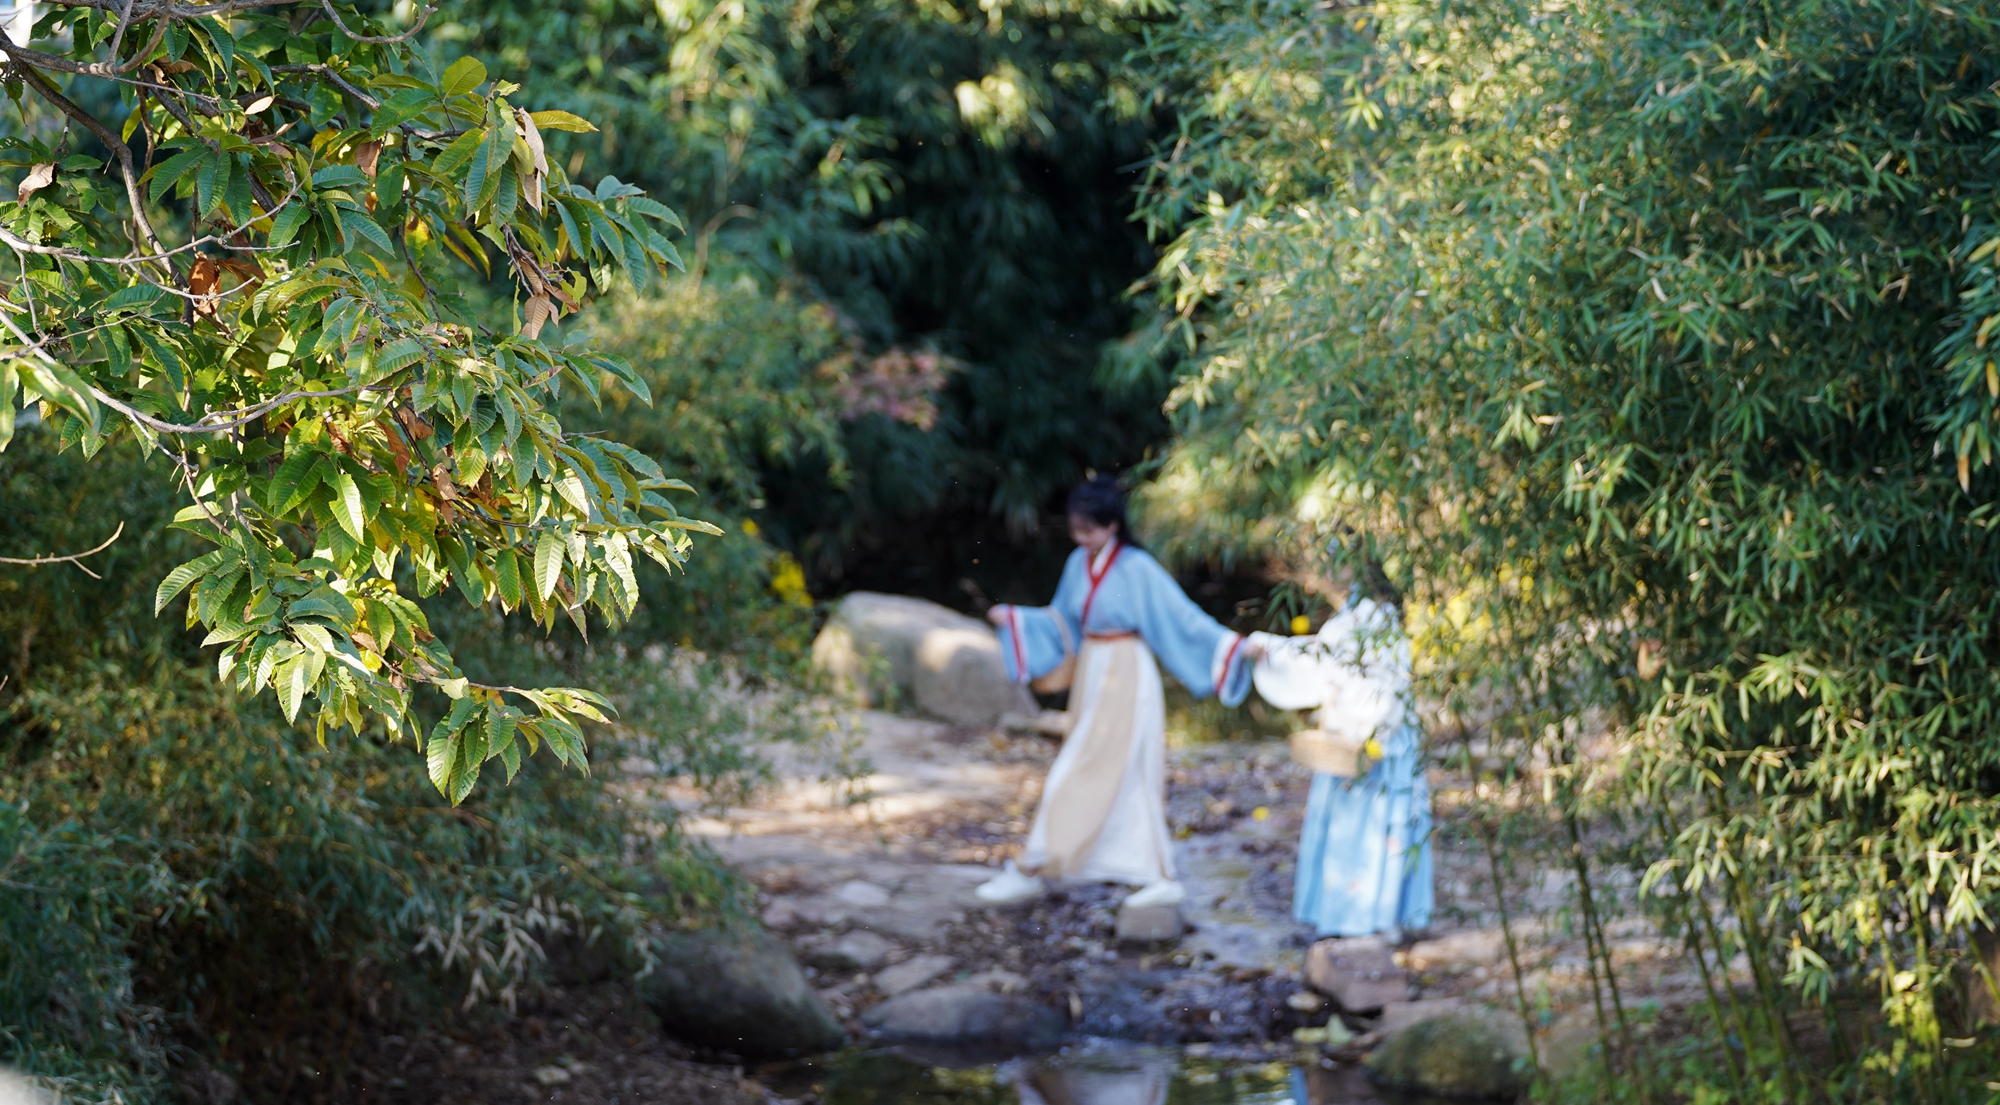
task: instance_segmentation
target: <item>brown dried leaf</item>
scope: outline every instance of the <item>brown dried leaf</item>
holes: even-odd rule
[[[538,128],[531,115],[523,110],[517,109],[516,113],[520,131],[530,153],[535,171],[544,177],[549,173],[550,167],[546,159],[544,143]]]
[[[524,110],[516,109],[516,118],[518,129],[529,152],[533,170],[525,175],[522,183],[523,195],[533,209],[540,213],[545,209],[544,183],[549,172],[544,143],[538,128],[531,115]]]
[[[380,140],[371,140],[358,144],[355,148],[356,159],[354,164],[371,179],[376,178],[379,159],[385,143]]]
[[[253,258],[238,256],[230,256],[220,260],[220,265],[223,270],[234,274],[246,282],[260,279],[265,276],[265,272]]]
[[[460,493],[451,475],[448,464],[442,461],[432,468],[431,473],[433,482],[437,489],[442,500],[449,502],[461,497]]]
[[[522,182],[522,189],[523,195],[531,207],[539,214],[544,210],[545,200],[543,188],[544,174],[537,172],[530,172]]]
[[[219,303],[221,266],[212,258],[200,257],[193,266],[188,277],[188,289],[195,297],[215,297],[211,298],[196,298],[192,309],[197,316],[215,318],[219,311]]]
[[[545,324],[554,314],[554,302],[547,295],[535,295],[526,302],[523,309],[522,335],[532,340],[538,337]]]
[[[400,480],[406,478],[410,455],[408,448],[402,440],[402,436],[392,428],[387,428],[384,434],[386,442],[391,454],[392,463]]]
[[[19,202],[25,204],[34,193],[51,185],[55,177],[56,167],[54,163],[44,162],[34,164],[30,171],[20,184],[17,195]]]
[[[396,415],[406,432],[413,441],[419,441],[432,437],[433,429],[410,408],[404,407],[396,409]]]

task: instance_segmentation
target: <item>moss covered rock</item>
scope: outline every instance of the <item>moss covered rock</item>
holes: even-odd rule
[[[1366,1061],[1370,1078],[1390,1088],[1462,1099],[1502,1099],[1516,1097],[1529,1083],[1528,1065],[1518,1029],[1511,1031],[1494,1018],[1473,1012],[1455,1012],[1422,1021],[1396,1034]]]

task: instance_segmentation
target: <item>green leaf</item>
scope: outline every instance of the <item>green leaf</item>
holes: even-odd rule
[[[269,244],[274,247],[281,247],[290,243],[299,229],[311,212],[311,204],[303,200],[294,200],[280,208],[273,218]]]
[[[443,98],[450,98],[471,93],[487,80],[487,69],[477,58],[461,57],[446,69],[440,85]]]
[[[501,127],[491,127],[472,160],[464,186],[464,197],[468,210],[475,211],[483,210],[498,194],[502,181],[502,171],[511,150],[511,136]]]
[[[330,587],[321,586],[289,604],[286,610],[286,620],[295,620],[306,617],[323,617],[342,625],[354,623],[356,612],[351,602],[344,596]]]
[[[441,176],[449,177],[470,160],[486,138],[486,128],[479,127],[462,134],[436,156],[432,165],[432,171]]]
[[[164,610],[165,606],[196,580],[210,571],[222,562],[226,554],[224,550],[215,550],[179,566],[172,570],[156,589],[154,612],[156,616]]]
[[[565,543],[562,537],[553,531],[544,531],[538,541],[535,554],[535,581],[537,592],[542,599],[546,600],[553,594],[560,579],[565,555]]]
[[[679,215],[670,208],[647,196],[636,196],[627,201],[630,209],[634,212],[664,221],[678,230],[685,230]]]
[[[197,209],[205,217],[213,212],[228,187],[235,159],[226,153],[218,153],[203,160],[196,172]]]
[[[180,179],[207,159],[212,151],[205,145],[197,145],[154,166],[150,173],[151,183],[149,198],[153,203],[159,203],[163,197]]]
[[[334,493],[331,505],[335,519],[348,534],[357,541],[362,540],[365,527],[364,511],[361,493],[352,476],[345,472],[337,472],[328,482]]]
[[[373,137],[379,138],[404,123],[421,115],[437,101],[430,89],[414,87],[400,90],[383,101],[375,113],[370,132]]]
[[[119,289],[102,302],[101,309],[108,311],[131,307],[151,308],[169,295],[165,290],[149,284],[138,284]]]
[[[407,367],[423,357],[424,347],[416,339],[405,337],[390,343],[376,353],[374,367],[378,375],[386,375]]]
[[[272,513],[284,516],[296,502],[311,490],[311,485],[301,486],[310,477],[315,485],[318,479],[314,472],[314,466],[323,455],[303,448],[287,456],[266,487],[265,505]]]
[[[17,408],[18,374],[14,366],[10,364],[0,365],[0,451],[4,451],[14,435]]]
[[[349,164],[338,164],[321,168],[314,173],[312,179],[315,187],[357,190],[365,190],[369,185],[369,178],[356,166]]]
[[[515,719],[502,703],[494,702],[487,707],[484,722],[485,730],[484,734],[489,756],[500,752],[512,744],[514,739]]]
[[[520,568],[518,558],[512,547],[504,547],[496,554],[496,563],[497,585],[502,598],[508,608],[518,607],[522,600]]]
[[[395,248],[385,231],[368,215],[358,210],[342,207],[339,211],[339,218],[344,231],[363,238],[384,252],[394,254]]]
[[[310,665],[305,654],[294,657],[279,666],[276,682],[282,709],[288,722],[295,722],[305,696],[309,688]]]
[[[594,132],[599,129],[587,120],[570,112],[558,110],[550,110],[529,113],[538,130],[551,130],[575,132]]]

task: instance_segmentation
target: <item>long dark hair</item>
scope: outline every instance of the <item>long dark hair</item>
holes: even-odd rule
[[[1086,517],[1099,526],[1117,525],[1117,542],[1131,548],[1143,549],[1128,520],[1126,495],[1116,479],[1108,475],[1098,474],[1073,488],[1067,499],[1067,510],[1070,515]]]

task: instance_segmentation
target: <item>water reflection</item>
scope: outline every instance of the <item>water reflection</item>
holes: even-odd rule
[[[1273,1062],[1257,1064],[1190,1058],[1174,1051],[1110,1042],[1093,1042],[1056,1055],[1007,1059],[950,1052],[845,1052],[781,1072],[763,1072],[763,1079],[779,1096],[829,1105],[1424,1105],[1378,1092],[1353,1066],[1330,1069]]]

